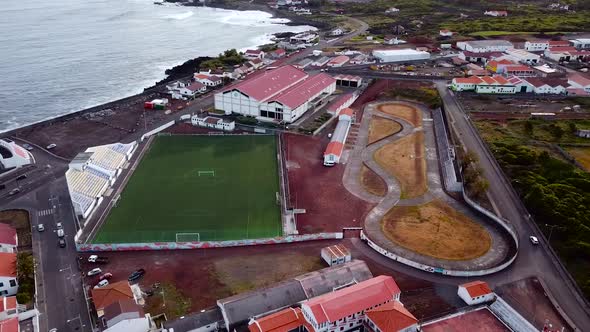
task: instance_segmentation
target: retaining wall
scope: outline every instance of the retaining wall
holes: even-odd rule
[[[142,135],[140,141],[142,141],[142,143],[144,139],[153,135],[175,124],[175,121],[171,121],[150,131]]]
[[[290,243],[309,241],[322,240],[343,239],[343,232],[335,232],[333,233],[322,233],[298,235],[293,235],[281,237],[258,239],[233,240],[227,241],[205,241],[183,242],[158,242],[136,243],[91,244],[76,244],[76,248],[78,252],[124,251],[155,250],[180,250],[215,248],[245,246],[273,244]]]

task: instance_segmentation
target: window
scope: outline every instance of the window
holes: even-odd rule
[[[4,286],[3,282],[0,282],[0,287],[4,287]]]
[[[344,329],[344,327],[340,327],[340,331],[343,331]]]
[[[10,287],[15,287],[16,285],[16,279],[13,279],[9,281],[10,285]]]
[[[349,327],[352,327],[353,325],[353,323],[351,323],[350,322]]]

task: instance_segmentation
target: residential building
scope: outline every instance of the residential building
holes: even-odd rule
[[[326,56],[322,56],[312,62],[311,65],[317,67],[322,67],[326,65],[330,60],[330,58]]]
[[[105,311],[108,306],[119,301],[125,301],[134,299],[133,293],[127,280],[115,282],[108,285],[104,287],[91,289],[91,296],[99,319],[105,315]]]
[[[400,301],[391,301],[375,308],[371,309],[366,312],[366,323],[373,332],[413,332],[418,331],[418,319],[408,311]]]
[[[312,76],[293,66],[288,65],[267,71],[260,75],[241,82],[215,94],[215,108],[223,111],[227,114],[235,113],[255,117],[262,121],[271,121],[291,123],[301,117],[307,110],[312,109],[335,91],[336,80],[323,72]]]
[[[195,74],[194,79],[198,82],[208,87],[213,87],[218,86],[223,84],[223,80],[222,78],[215,75],[211,75]]]
[[[339,244],[327,247],[321,249],[321,256],[328,265],[331,266],[348,262],[351,260],[351,252],[344,245]]]
[[[331,59],[327,64],[328,67],[340,67],[350,61],[350,59],[348,56],[344,55],[340,55]]]
[[[482,303],[491,301],[495,299],[495,295],[489,287],[487,283],[482,281],[475,281],[463,284],[458,286],[458,296],[462,299],[469,305],[474,305]]]
[[[503,55],[503,53],[499,52],[490,52],[476,53],[468,51],[463,51],[458,54],[459,59],[463,60],[467,62],[480,62],[484,63],[484,64],[493,59],[499,57]]]
[[[538,52],[543,51],[549,48],[549,40],[527,40],[524,45],[524,50],[531,52]]]
[[[264,64],[264,62],[260,59],[257,58],[255,59],[250,60],[247,64],[251,64],[254,69],[256,70],[261,68]]]
[[[0,252],[12,253],[16,253],[18,243],[18,239],[16,231],[13,227],[9,225],[4,223],[0,223]]]
[[[186,315],[174,320],[169,320],[163,323],[164,330],[178,332],[211,332],[223,330],[224,321],[219,307],[216,307],[204,310]]]
[[[104,315],[102,318],[106,326],[105,332],[147,332],[151,330],[156,330],[156,326],[152,320],[150,314],[145,314],[142,308],[136,304],[133,300],[127,299],[117,301],[107,306],[104,311]]]
[[[286,50],[281,48],[278,48],[270,53],[270,56],[275,59],[283,58],[286,54]]]
[[[280,311],[259,317],[251,318],[248,324],[248,328],[250,332],[311,332],[303,328],[304,324],[306,323],[300,308],[293,308],[289,307]]]
[[[533,88],[534,93],[539,94],[566,94],[568,85],[567,80],[563,79],[553,78],[526,78],[527,82],[531,84]]]
[[[365,54],[359,54],[355,56],[348,62],[351,64],[363,64],[368,62],[368,56]]]
[[[193,126],[197,126],[215,129],[227,131],[233,131],[235,128],[235,122],[228,119],[221,118],[210,116],[205,116],[193,115],[191,118],[191,123]]]
[[[465,41],[457,42],[456,47],[462,50],[471,52],[475,53],[498,52],[505,52],[506,50],[514,48],[514,45],[510,42],[506,40],[476,40],[472,41]]]
[[[331,36],[340,36],[344,34],[346,32],[341,28],[337,28],[333,30],[330,33]]]
[[[518,49],[509,49],[505,52],[518,60],[518,62],[519,62],[531,65],[535,65],[539,63],[540,59],[540,56],[536,54],[528,52],[524,50]]]
[[[181,88],[179,91],[182,96],[187,97],[194,97],[198,94],[206,92],[206,88],[207,89],[205,85],[199,82],[194,82],[189,85],[188,84],[185,88]]]
[[[520,77],[535,77],[536,73],[534,69],[528,66],[524,65],[509,65],[504,67],[504,69],[503,73],[506,75],[510,75]]]
[[[503,11],[491,10],[490,11],[486,11],[485,10],[484,15],[495,17],[504,17],[508,16],[508,12],[507,11]]]
[[[441,29],[443,30],[439,30],[439,35],[442,37],[451,37],[453,36],[453,32],[447,29]]]
[[[398,38],[399,37],[395,36],[388,35],[384,37],[384,44],[391,45],[396,45],[406,43],[406,41],[398,39]]]
[[[430,59],[430,53],[406,48],[407,49],[384,50],[373,50],[372,55],[381,62],[399,62],[419,60],[425,60]]]
[[[343,153],[346,140],[351,126],[353,121],[353,117],[354,111],[349,108],[341,110],[338,116],[338,122],[334,131],[332,135],[331,140],[328,144],[324,153],[324,166],[333,166],[339,163]]]
[[[18,316],[19,311],[24,311],[26,307],[22,305],[19,305],[17,301],[16,296],[11,296],[7,297],[3,296],[0,299],[0,321],[2,321],[14,317]]]
[[[555,47],[551,47],[548,49],[544,51],[544,56],[555,61],[569,61],[573,60],[573,58],[572,53],[576,53],[577,49],[575,47],[571,46],[557,46]]]
[[[585,91],[590,93],[590,79],[589,79],[578,74],[575,74],[568,77],[568,84],[573,88],[582,89]]]
[[[569,41],[573,47],[580,50],[583,49],[590,49],[590,39],[588,38],[581,38],[577,39],[569,40]]]
[[[249,49],[244,52],[244,54],[245,58],[250,59],[263,59],[265,56],[265,52],[261,50],[257,50]]]
[[[0,252],[0,296],[10,296],[15,295],[18,291],[17,268],[17,258],[16,253],[10,253]]]
[[[560,73],[555,69],[550,67],[546,64],[539,66],[532,67],[536,72],[536,76],[543,77],[558,75]]]
[[[366,317],[366,312],[372,309],[393,301],[399,301],[401,291],[391,276],[379,276],[351,286],[339,289],[333,292],[316,297],[302,303],[301,308],[304,317],[316,332],[332,332],[348,330],[353,330],[363,325]]]

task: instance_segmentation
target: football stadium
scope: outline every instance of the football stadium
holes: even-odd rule
[[[278,167],[277,137],[269,135],[231,135],[199,136],[156,136],[122,191],[91,243],[128,243],[214,241],[269,238],[282,235],[281,208],[279,201],[280,183]]]

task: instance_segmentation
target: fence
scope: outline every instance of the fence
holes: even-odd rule
[[[85,244],[76,243],[77,252],[123,251],[158,250],[181,250],[200,249],[230,247],[245,246],[291,243],[320,240],[343,239],[343,232],[335,232],[333,233],[321,233],[298,235],[293,235],[281,237],[258,239],[231,240],[227,241],[203,241],[181,242],[160,242],[138,243]]]
[[[141,136],[141,141],[143,142],[144,139],[153,135],[175,124],[175,121],[171,121],[154,129],[146,133]]]

